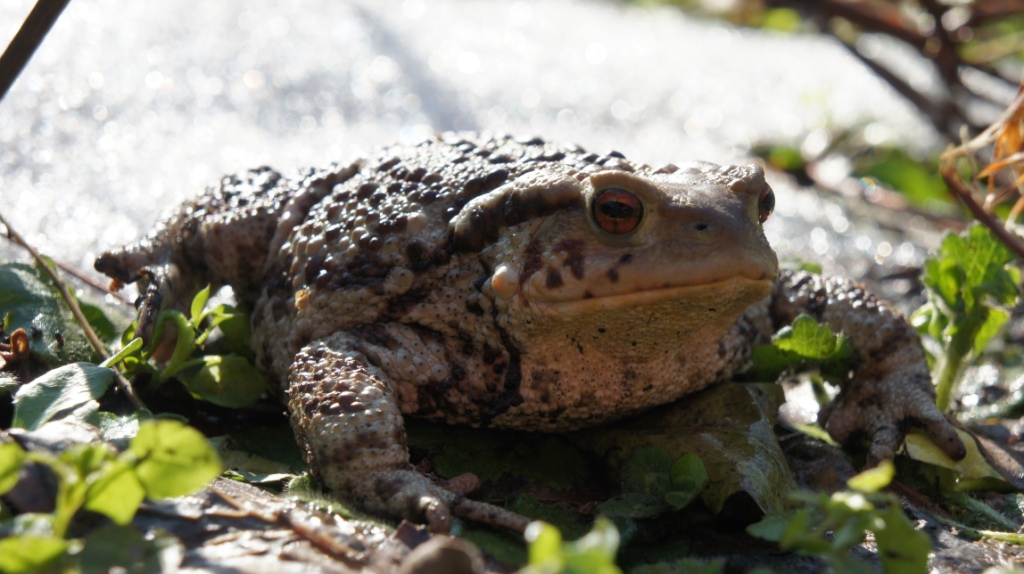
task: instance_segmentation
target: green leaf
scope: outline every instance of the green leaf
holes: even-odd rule
[[[773,8],[765,11],[761,23],[762,28],[783,32],[797,32],[800,28],[802,24],[802,19],[798,11],[790,8]]]
[[[20,473],[25,461],[25,451],[16,443],[11,442],[7,443],[0,443],[0,495],[4,494],[16,485],[19,479]]]
[[[798,513],[806,512],[806,508],[798,511],[775,512],[766,514],[760,521],[747,526],[746,531],[752,536],[773,542],[780,542],[789,524],[796,519]]]
[[[659,498],[670,489],[670,471],[672,467],[672,460],[664,450],[653,446],[636,449],[623,466],[621,472],[622,488],[624,492],[630,492],[651,495]]]
[[[248,406],[258,401],[260,397],[268,388],[261,372],[245,358],[237,355],[206,355],[190,363],[190,367],[179,372],[178,378],[184,382],[189,391],[214,404],[230,408],[238,408]],[[192,365],[197,365],[199,370],[194,370]]]
[[[185,495],[201,488],[221,472],[221,465],[214,449],[198,431],[177,421],[158,419],[141,424],[137,435],[131,442],[127,453],[135,457],[137,476],[147,495],[157,499]]]
[[[210,297],[211,289],[209,285],[198,292],[193,299],[191,303],[189,319],[190,318],[194,325],[198,325],[203,320],[203,311]]]
[[[193,325],[180,311],[172,310],[164,310],[158,316],[151,346],[158,346],[163,337],[169,321],[177,330],[177,337],[171,358],[159,373],[158,382],[164,382],[176,374],[185,364],[187,360],[195,350],[195,331]]]
[[[87,322],[100,339],[107,344],[117,340],[121,331],[115,324],[106,314],[102,308],[87,302],[79,300],[78,304]]]
[[[987,346],[990,341],[996,336],[1002,327],[1010,319],[1010,314],[1008,310],[997,308],[989,308],[985,314],[982,322],[977,326],[971,351],[976,356],[980,354]]]
[[[774,338],[775,345],[783,350],[794,352],[807,359],[820,360],[826,359],[838,349],[841,338],[835,334],[828,325],[820,324],[808,315],[800,315],[794,321],[790,329],[784,334],[782,330]]]
[[[143,340],[138,337],[134,337],[122,347],[122,349],[113,355],[104,360],[100,365],[103,367],[113,367],[130,356],[135,355],[143,346]]]
[[[994,469],[981,452],[975,439],[969,432],[956,429],[967,450],[966,456],[961,461],[952,461],[922,430],[916,429],[908,432],[905,441],[908,456],[914,460],[952,470],[957,474],[956,489],[959,490],[979,484],[991,486],[994,480],[1005,484],[1005,480],[998,471]]]
[[[81,361],[96,362],[98,358],[57,292],[35,267],[21,263],[0,264],[0,309],[4,315],[4,331],[10,333],[19,328],[25,329],[30,335],[30,354],[51,368],[69,362]]]
[[[693,453],[688,453],[677,459],[673,464],[670,473],[671,486],[675,489],[689,489],[695,487],[700,488],[709,481],[706,469],[699,456]]]
[[[848,488],[864,493],[873,493],[881,490],[890,484],[895,474],[895,467],[891,461],[886,460],[881,462],[878,466],[864,470],[847,481]]]
[[[924,574],[927,570],[928,555],[931,549],[929,537],[923,532],[916,530],[900,509],[898,504],[893,504],[877,515],[883,523],[883,527],[875,530],[875,539],[878,546],[878,552],[885,572],[913,574]]]
[[[87,418],[87,422],[99,428],[103,439],[121,450],[126,449],[131,439],[137,434],[140,422],[153,419],[153,415],[147,408],[131,412],[127,417],[108,412],[102,411],[95,413]]]
[[[119,525],[128,524],[134,516],[145,496],[145,492],[135,473],[131,463],[124,458],[120,458],[105,467],[99,477],[93,480],[87,492],[84,507],[90,510],[104,514]]]
[[[250,343],[251,339],[249,315],[237,308],[225,305],[218,305],[210,314],[212,318],[211,325],[216,325],[220,330],[223,336],[219,344],[229,353],[243,356],[250,360],[254,360],[254,353]]]
[[[901,192],[915,205],[933,208],[949,203],[949,198],[944,181],[938,174],[937,168],[910,156],[903,150],[896,148],[875,148],[871,154],[866,154],[858,160],[855,170],[857,176],[870,176],[882,181]]]
[[[46,422],[67,417],[82,419],[89,413],[98,409],[98,400],[114,382],[114,374],[112,370],[87,363],[77,363],[64,366],[50,371],[20,388],[14,397],[15,411],[12,426],[35,430]]]
[[[842,376],[848,372],[854,359],[854,352],[844,337],[836,334],[828,325],[819,323],[808,315],[800,315],[794,320],[793,324],[780,330],[773,338],[771,345],[760,345],[754,348],[752,360],[753,368],[744,375],[746,379],[760,381],[775,380],[785,370],[810,362],[819,363],[824,374],[834,374]]]
[[[39,572],[65,554],[71,545],[70,541],[66,541],[59,538],[28,535],[23,535],[0,539],[0,572],[12,574]]]
[[[561,533],[553,526],[544,522],[536,521],[529,524],[524,536],[528,546],[529,565],[538,566],[555,565],[560,569],[563,563],[562,556],[562,540]]]
[[[691,453],[685,454],[674,463],[665,451],[656,447],[645,447],[635,450],[621,469],[622,494],[600,505],[601,513],[612,517],[633,518],[647,518],[674,509],[678,510],[690,504],[708,482],[707,472],[698,455]]]
[[[12,395],[20,388],[21,384],[17,378],[5,373],[0,373],[0,396],[7,395]]]
[[[606,518],[598,517],[591,531],[575,542],[563,543],[561,535],[557,528],[539,521],[531,523],[524,536],[529,544],[529,566],[520,571],[523,574],[560,573],[573,574],[617,574],[621,572],[614,562],[619,544],[619,535],[613,523]]]

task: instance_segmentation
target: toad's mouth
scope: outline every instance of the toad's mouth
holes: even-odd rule
[[[695,284],[649,288],[639,288],[631,292],[601,296],[593,296],[572,300],[532,300],[530,305],[539,312],[554,317],[572,318],[596,312],[636,308],[675,302],[690,308],[695,312],[728,313],[738,313],[752,304],[769,296],[775,276],[764,276],[757,278],[737,275],[728,278]]]

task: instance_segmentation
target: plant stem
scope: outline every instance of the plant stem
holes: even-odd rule
[[[964,364],[964,356],[950,349],[943,360],[939,370],[936,386],[936,405],[941,412],[946,412],[950,406],[951,398],[951,393],[955,383],[959,376]]]

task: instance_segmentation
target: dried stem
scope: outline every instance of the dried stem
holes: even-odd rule
[[[954,197],[966,206],[975,219],[990,229],[995,236],[1005,245],[1015,253],[1018,258],[1024,259],[1024,242],[1020,237],[1006,229],[997,218],[978,203],[973,194],[963,183],[950,164],[940,170],[942,176]]]
[[[6,219],[0,213],[0,222],[6,229],[8,238],[28,251],[36,262],[47,274],[58,291],[81,328],[90,344],[104,360],[110,356],[104,345],[89,324],[75,298],[71,294],[66,284],[59,276],[54,268],[41,256],[37,250],[25,241],[23,237],[18,234]],[[117,384],[120,389],[135,407],[141,409],[146,407],[135,393],[131,385],[117,369],[113,369],[116,375]]]
[[[62,12],[70,0],[39,0],[25,21],[0,58],[0,101],[4,97]]]

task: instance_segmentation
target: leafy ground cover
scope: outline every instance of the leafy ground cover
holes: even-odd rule
[[[522,564],[527,572],[718,571],[741,564],[763,569],[910,572],[926,572],[933,542],[902,511],[908,496],[932,496],[938,522],[969,537],[1019,544],[1022,500],[1006,470],[988,462],[988,451],[974,446],[968,461],[953,464],[918,435],[899,462],[901,481],[894,485],[891,465],[853,475],[859,463],[832,447],[845,470],[826,477],[794,466],[793,442],[824,445],[828,438],[812,425],[799,428],[801,439],[792,440],[794,429],[778,425],[776,414],[783,399],[781,386],[770,382],[796,368],[813,370],[806,381],[825,399],[828,384],[848,372],[850,355],[842,336],[804,316],[758,351],[746,382],[724,384],[614,427],[560,436],[461,430],[423,423],[410,424],[411,446],[420,466],[445,478],[473,472],[485,483],[478,495],[538,519],[524,542],[469,524],[457,524],[456,532],[483,550],[494,570]],[[317,491],[303,472],[282,411],[264,394],[265,384],[248,363],[244,313],[225,304],[210,305],[208,292],[199,293],[188,315],[167,311],[158,322],[157,332],[172,324],[177,334],[171,344],[147,347],[134,337],[131,324],[119,333],[103,310],[86,307],[103,338],[121,351],[101,361],[40,269],[20,262],[0,264],[0,292],[8,293],[4,332],[31,331],[28,356],[3,355],[9,362],[0,383],[12,410],[0,451],[0,490],[4,495],[0,567],[2,571],[89,570],[116,565],[153,570],[175,559],[168,553],[181,547],[165,534],[160,537],[133,522],[140,505],[200,489],[229,462],[226,476],[299,497]],[[950,235],[923,272],[929,299],[914,317],[923,334],[936,342],[936,372],[954,382],[997,341],[1016,299],[1019,276],[1010,251],[980,224]],[[40,469],[54,480],[51,506],[25,506],[24,476]],[[35,448],[32,436],[58,424],[88,425],[65,434],[90,437],[49,450]],[[115,369],[128,376],[147,404],[174,407],[160,414],[133,407],[117,388]],[[360,522],[369,519],[334,503],[312,503]],[[112,537],[131,539],[131,553],[104,551]],[[181,422],[183,418],[217,439],[211,441]],[[25,317],[49,320],[45,332]],[[956,395],[952,387],[941,393],[947,402]]]
[[[804,317],[755,354],[755,365],[744,381],[717,387],[613,428],[558,436],[472,431],[422,423],[410,424],[413,454],[420,468],[450,479],[471,471],[484,482],[477,495],[538,519],[522,541],[468,524],[457,523],[455,533],[488,556],[473,567],[505,572],[522,566],[525,572],[690,572],[755,571],[922,572],[932,568],[982,571],[998,562],[988,551],[1019,560],[1024,507],[1020,449],[1014,449],[1022,407],[1021,330],[1013,324],[1021,280],[1015,259],[1022,255],[1014,230],[1021,176],[1022,105],[1018,101],[996,125],[939,158],[924,161],[897,149],[867,146],[859,134],[832,134],[825,146],[770,146],[762,150],[768,162],[809,182],[828,157],[851,157],[849,173],[875,192],[892,188],[903,191],[901,209],[925,211],[937,219],[955,219],[958,200],[982,223],[948,234],[922,276],[928,299],[913,318],[930,345],[941,406],[959,409],[961,419],[977,423],[962,435],[972,448],[965,461],[951,462],[919,435],[912,435],[896,463],[857,473],[863,460],[835,448],[815,425],[789,425],[776,419],[783,392],[773,381],[798,369],[811,369],[801,382],[822,399],[849,368],[843,337]],[[301,536],[342,570],[396,566],[364,557],[400,540],[406,558],[429,543],[409,527],[380,524],[334,501],[321,499],[303,469],[280,406],[266,395],[263,379],[250,363],[244,310],[209,303],[209,293],[200,293],[187,314],[163,313],[156,331],[177,332],[168,346],[144,346],[119,310],[80,303],[74,293],[54,286],[49,261],[0,264],[0,312],[3,316],[0,389],[0,571],[170,571],[189,560],[182,548],[202,544],[152,525],[153,508],[183,515],[180,496],[201,488],[233,501],[218,474],[274,492],[268,500],[299,497],[318,523],[345,524],[327,540],[282,509],[259,513],[257,523],[233,528],[255,531],[288,522],[290,536]],[[955,3],[905,3],[932,15],[932,29],[878,17],[829,22],[829,31],[850,45],[874,22],[904,27],[914,46],[954,46],[960,55],[947,61],[978,67],[1017,56],[983,26],[1020,26],[1011,20],[975,21],[978,35],[942,37],[935,25]],[[789,6],[760,10],[760,25],[796,30],[814,22]],[[943,131],[963,112],[947,104],[929,114]],[[825,8],[885,5],[877,2],[820,2]]]

